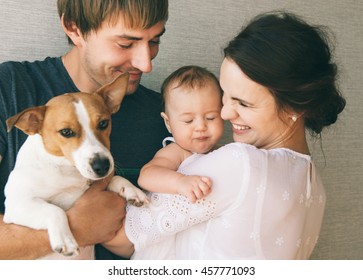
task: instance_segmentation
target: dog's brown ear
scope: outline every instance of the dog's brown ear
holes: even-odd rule
[[[43,122],[44,116],[46,110],[46,106],[39,106],[37,107],[33,107],[25,110],[18,114],[13,116],[6,120],[7,127],[7,131],[10,132],[14,126],[18,128],[28,135],[32,135],[37,133],[39,132]]]
[[[126,94],[129,77],[129,73],[126,72],[117,77],[115,80],[110,83],[103,86],[95,92],[98,94],[102,96],[111,113],[113,114],[113,113],[117,112],[123,99]]]

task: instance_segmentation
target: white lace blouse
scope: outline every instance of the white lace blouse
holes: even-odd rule
[[[188,175],[196,174],[210,177],[213,181],[212,193],[203,199],[192,205],[184,196],[152,193],[150,205],[139,208],[129,205],[126,219],[126,234],[136,247],[132,259],[308,259],[318,239],[322,221],[325,203],[325,192],[321,181],[309,156],[285,149],[260,150],[253,146],[240,143],[233,143],[205,155],[191,155],[180,167],[179,172]]]

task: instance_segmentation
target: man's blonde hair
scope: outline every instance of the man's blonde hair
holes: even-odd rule
[[[74,24],[79,28],[83,36],[87,36],[92,31],[97,31],[105,20],[108,20],[111,24],[115,24],[121,15],[125,25],[129,28],[134,28],[147,29],[159,22],[164,21],[166,22],[168,18],[168,0],[58,0],[57,3],[59,17],[64,17],[64,24],[67,26]],[[69,37],[68,39],[69,44],[73,44]]]

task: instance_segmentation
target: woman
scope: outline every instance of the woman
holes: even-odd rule
[[[336,66],[332,61],[329,47],[322,30],[309,25],[294,15],[286,13],[270,13],[255,17],[224,49],[225,56],[220,72],[220,83],[224,93],[221,117],[231,123],[234,142],[206,155],[194,155],[181,165],[179,172],[188,175],[196,174],[210,177],[213,182],[212,191],[208,196],[194,204],[189,203],[185,197],[152,193],[150,206],[145,208],[129,207],[125,223],[126,236],[124,231],[105,246],[120,254],[127,254],[131,247],[128,239],[134,244],[135,252],[132,258],[159,259],[165,258],[178,259],[309,259],[319,236],[325,205],[325,191],[310,155],[305,133],[308,129],[314,136],[319,136],[323,128],[336,122],[338,114],[344,109],[345,103],[336,86]]]

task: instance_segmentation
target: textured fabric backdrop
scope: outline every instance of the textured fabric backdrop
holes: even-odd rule
[[[336,58],[341,68],[340,87],[347,100],[347,107],[337,125],[326,131],[322,136],[322,140],[315,143],[311,142],[311,150],[315,161],[321,172],[327,193],[327,207],[320,240],[312,258],[317,259],[363,259],[363,164],[362,139],[363,99],[361,91],[363,60],[363,30],[361,20],[363,12],[363,2],[355,0],[336,1],[332,0],[311,0],[299,1],[277,0],[273,1],[267,0],[170,0],[170,18],[167,24],[167,33],[163,36],[159,54],[154,63],[154,72],[144,77],[143,83],[152,88],[158,90],[162,81],[170,72],[183,65],[194,64],[204,66],[218,74],[222,56],[222,48],[250,18],[258,13],[278,9],[285,9],[299,14],[313,24],[328,25],[335,35]],[[56,1],[32,0],[0,0],[0,62],[7,60],[29,60],[42,59],[46,56],[58,56],[65,52],[68,47],[60,26],[56,8]],[[227,134],[223,142],[228,142],[230,138]]]

